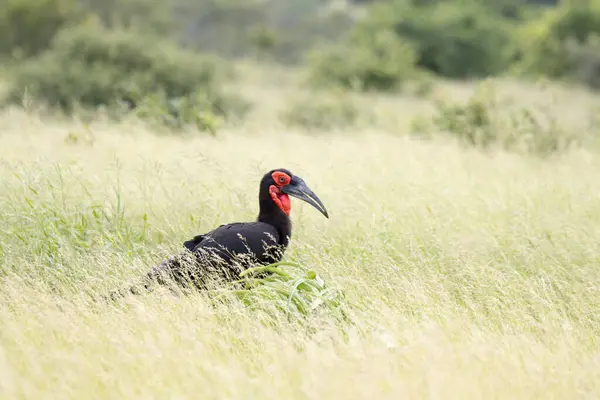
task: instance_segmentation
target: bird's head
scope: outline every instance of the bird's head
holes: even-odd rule
[[[291,209],[291,204],[289,196],[293,196],[306,202],[313,206],[328,219],[328,213],[325,207],[321,201],[317,196],[307,185],[304,180],[297,176],[292,174],[289,170],[280,168],[272,170],[265,174],[261,182],[261,192],[266,193],[272,202],[283,212],[289,216]]]

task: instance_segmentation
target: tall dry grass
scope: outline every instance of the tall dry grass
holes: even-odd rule
[[[335,133],[306,136],[255,119],[246,129],[226,131],[214,138],[191,134],[184,137],[156,136],[139,125],[92,124],[93,141],[65,142],[70,132],[84,132],[79,124],[38,118],[13,111],[0,117],[0,261],[0,399],[87,398],[346,398],[596,398],[600,393],[600,180],[600,157],[593,150],[579,149],[546,160],[501,152],[483,153],[440,141],[420,141],[372,130],[353,134]],[[330,284],[343,290],[353,323],[341,326],[325,309],[303,321],[290,322],[284,315],[252,312],[239,303],[215,304],[204,294],[177,297],[162,291],[112,304],[94,303],[90,298],[136,279],[194,235],[226,222],[256,218],[258,180],[267,169],[283,166],[302,176],[326,204],[331,216],[328,221],[307,205],[293,201],[294,238],[285,257],[315,269]]]

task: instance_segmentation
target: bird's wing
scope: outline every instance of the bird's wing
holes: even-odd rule
[[[214,276],[219,275],[231,279],[231,273],[235,274],[232,261],[236,261],[236,265],[246,268],[256,263],[264,265],[280,261],[283,255],[284,248],[279,247],[280,236],[276,228],[272,225],[260,222],[252,222],[248,223],[234,223],[220,226],[212,231],[196,236],[192,239],[184,242],[184,247],[189,250],[170,257],[152,269],[148,274],[149,282],[156,281],[160,283],[165,283],[168,276],[185,285],[189,279],[198,280],[205,271]],[[199,276],[197,271],[189,272],[189,265],[201,267],[202,272]],[[226,263],[217,262],[211,257],[217,255]]]
[[[276,247],[279,243],[280,239],[279,233],[275,227],[269,224],[261,222],[250,222],[248,223],[234,223],[221,226],[203,235],[202,239],[194,246],[192,251],[196,251],[200,249],[216,249],[229,254],[247,254],[252,253],[257,257],[259,261],[271,261],[280,259],[274,256],[274,251],[277,251]]]

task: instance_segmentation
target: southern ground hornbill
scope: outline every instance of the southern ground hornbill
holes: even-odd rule
[[[291,205],[290,196],[298,198],[317,208],[325,217],[329,217],[325,206],[300,177],[293,175],[288,169],[275,169],[266,173],[261,180],[259,190],[259,213],[256,222],[234,223],[223,225],[209,232],[196,236],[192,239],[184,242],[185,250],[181,253],[170,257],[157,266],[147,275],[144,287],[149,290],[152,283],[168,284],[174,282],[184,287],[204,288],[213,280],[227,280],[238,279],[240,271],[253,266],[270,264],[280,261],[291,237],[292,227],[290,217]],[[134,288],[130,288],[133,293],[138,292]]]

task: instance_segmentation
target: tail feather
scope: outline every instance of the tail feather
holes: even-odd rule
[[[156,266],[142,278],[140,282],[126,288],[114,290],[104,297],[113,301],[131,295],[139,295],[151,292],[158,286],[167,287],[172,290],[191,289],[205,290],[214,285],[219,285],[224,281],[233,281],[239,278],[239,273],[250,265],[238,264],[229,259],[225,259],[218,254],[197,250],[193,252],[186,250],[170,257]]]

